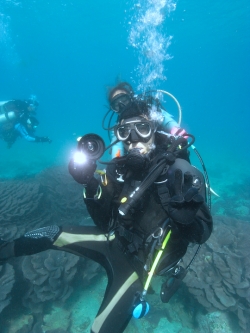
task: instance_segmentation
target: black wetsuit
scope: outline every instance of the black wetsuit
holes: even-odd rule
[[[29,104],[27,101],[17,100],[11,100],[0,106],[0,113],[4,114],[6,121],[2,124],[0,124],[0,136],[3,140],[7,142],[9,149],[13,145],[18,137],[22,137],[28,141],[35,141],[34,135],[27,129],[26,125],[27,119],[34,113],[29,111]],[[9,112],[14,112],[15,117],[10,119],[9,116]]]
[[[54,226],[42,228],[28,233],[16,240],[2,245],[0,251],[0,260],[15,256],[29,255],[49,249],[61,250],[87,257],[101,264],[106,270],[108,277],[108,286],[102,303],[91,329],[91,333],[119,333],[123,332],[131,317],[134,304],[138,298],[138,293],[142,292],[145,281],[145,272],[144,267],[149,260],[149,253],[155,238],[151,235],[158,236],[161,227],[166,226],[165,222],[168,221],[168,214],[165,208],[164,188],[169,182],[160,182],[160,184],[152,184],[143,194],[135,206],[131,208],[128,214],[121,216],[118,211],[120,199],[126,194],[131,193],[140,183],[137,176],[135,180],[129,172],[122,183],[114,163],[107,167],[107,185],[93,177],[87,186],[85,202],[90,215],[97,226],[78,226],[60,227]],[[161,274],[178,262],[185,253],[189,242],[204,243],[209,237],[212,230],[212,219],[207,206],[203,203],[192,223],[185,226],[179,225],[171,221],[172,234],[158,266],[156,272]],[[202,177],[201,173],[186,161],[177,158],[175,163],[169,170],[168,174],[170,178],[176,168],[191,172],[196,177]],[[102,190],[101,198],[93,200],[99,185]],[[200,192],[205,196],[204,182]],[[155,249],[152,254],[154,258],[158,250]],[[70,172],[75,173],[70,164]]]

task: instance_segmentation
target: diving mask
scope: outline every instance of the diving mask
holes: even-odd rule
[[[123,93],[120,93],[115,96],[110,103],[110,106],[113,111],[117,113],[123,112],[122,111],[131,101],[131,96],[127,94]]]
[[[135,119],[128,120],[123,124],[116,127],[116,134],[117,138],[121,141],[127,141],[131,135],[131,132],[134,131],[137,135],[139,140],[145,142],[147,142],[151,137],[154,132],[154,131],[153,127],[151,123],[145,120],[141,121],[141,119],[139,118],[133,118]]]

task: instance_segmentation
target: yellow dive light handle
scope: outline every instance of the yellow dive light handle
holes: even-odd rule
[[[155,259],[151,269],[148,275],[148,277],[145,284],[143,292],[143,296],[145,296],[147,292],[149,286],[153,275],[155,271],[157,265],[167,244],[170,238],[171,232],[171,230],[170,229],[166,236],[163,242],[162,247],[159,251]]]

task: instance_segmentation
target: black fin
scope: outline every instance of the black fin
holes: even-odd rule
[[[171,274],[171,275],[163,285],[162,284],[160,296],[163,303],[168,303],[171,298],[177,290],[179,287],[182,281],[186,275],[187,274],[187,270],[181,266],[175,268],[174,273]],[[179,269],[178,270],[178,271],[175,270]]]

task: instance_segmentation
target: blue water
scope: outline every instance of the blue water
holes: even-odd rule
[[[19,161],[24,170],[42,168],[55,163],[66,163],[74,145],[76,136],[89,132],[96,132],[102,135],[108,144],[107,134],[101,129],[101,120],[106,108],[106,87],[115,83],[117,77],[132,82],[135,88],[139,86],[144,74],[136,72],[140,59],[147,63],[147,56],[131,45],[129,39],[132,28],[135,28],[139,12],[146,9],[133,6],[141,3],[145,8],[148,1],[116,0],[100,1],[66,1],[2,0],[0,4],[0,59],[1,79],[0,100],[17,98],[25,99],[32,93],[37,95],[40,102],[38,113],[40,123],[37,134],[50,136],[54,142],[50,145],[35,145],[19,140],[9,152],[2,141],[0,145],[3,162],[1,170],[1,175],[15,173]],[[166,79],[151,83],[157,88],[165,89],[174,94],[181,104],[183,112],[182,126],[196,136],[196,144],[205,159],[208,169],[216,162],[230,164],[235,161],[240,164],[249,162],[248,144],[249,112],[250,101],[249,86],[250,68],[249,64],[250,38],[250,5],[248,0],[212,2],[205,0],[200,5],[195,1],[167,1],[176,4],[176,9],[169,12],[163,7],[163,22],[157,27],[158,33],[165,37],[172,36],[171,43],[166,52],[172,58],[162,62],[163,70],[162,74]],[[165,107],[176,117],[177,109],[168,98]],[[154,0],[153,6],[165,2]]]
[[[250,58],[250,0],[225,1],[159,0],[97,0],[93,1],[79,0],[0,0],[0,101],[11,99],[25,99],[31,94],[36,94],[40,103],[38,111],[39,126],[36,135],[48,136],[53,140],[52,144],[33,144],[20,139],[8,150],[4,142],[0,141],[0,178],[22,176],[33,174],[53,165],[62,164],[66,167],[75,145],[77,136],[92,132],[97,133],[103,137],[108,145],[108,136],[101,126],[102,117],[107,110],[106,88],[115,84],[117,78],[131,82],[136,89],[143,89],[147,86],[167,90],[175,96],[181,105],[183,114],[182,126],[196,137],[195,144],[203,158],[209,174],[212,187],[218,192],[225,190],[225,186],[249,177],[248,173],[250,158],[249,150],[250,106]],[[165,108],[177,118],[178,114],[176,106],[171,99],[165,98]],[[143,30],[136,40],[130,37],[143,25]],[[156,74],[155,79],[149,79],[149,75],[154,70]],[[224,207],[230,204],[224,200]]]

